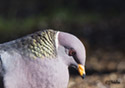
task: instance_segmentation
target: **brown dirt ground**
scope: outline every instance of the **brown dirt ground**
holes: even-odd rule
[[[125,74],[113,73],[108,74],[98,75],[98,74],[86,76],[85,79],[82,79],[82,78],[78,76],[74,77],[70,77],[70,80],[68,88],[125,88]]]

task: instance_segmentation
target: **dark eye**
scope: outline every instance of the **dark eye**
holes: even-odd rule
[[[73,56],[74,60],[78,63],[80,63],[76,55],[77,54],[75,50],[73,49],[69,49],[69,54],[67,55],[72,56]]]
[[[75,50],[71,49],[69,51],[69,56],[74,56],[76,54]]]

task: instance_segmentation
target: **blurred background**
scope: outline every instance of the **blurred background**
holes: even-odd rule
[[[68,32],[73,34],[80,38],[84,45],[85,45],[87,52],[86,68],[87,74],[86,78],[83,80],[78,76],[76,75],[78,74],[76,70],[72,69],[70,70],[71,76],[68,88],[125,88],[125,4],[124,6],[125,1],[123,0],[50,0],[0,0],[0,43],[1,43],[16,39],[25,35],[41,30],[50,28],[56,30]],[[2,80],[1,82],[1,86],[0,88],[2,87]],[[115,83],[112,82],[117,82]]]

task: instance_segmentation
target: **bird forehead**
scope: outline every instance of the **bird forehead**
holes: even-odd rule
[[[76,50],[80,50],[84,49],[84,45],[83,44],[77,37],[71,34],[63,32],[60,32],[59,35],[59,42],[60,44],[69,48],[72,48]]]

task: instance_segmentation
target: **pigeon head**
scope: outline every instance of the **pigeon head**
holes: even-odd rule
[[[78,38],[71,34],[63,32],[58,32],[58,41],[59,39],[58,43],[59,41],[58,45],[58,49],[60,53],[58,54],[63,54],[62,57],[64,58],[62,58],[64,62],[68,67],[71,66],[77,68],[77,69],[82,77],[84,78],[85,74],[85,69],[84,65],[85,67],[86,54],[84,45],[82,43]]]

